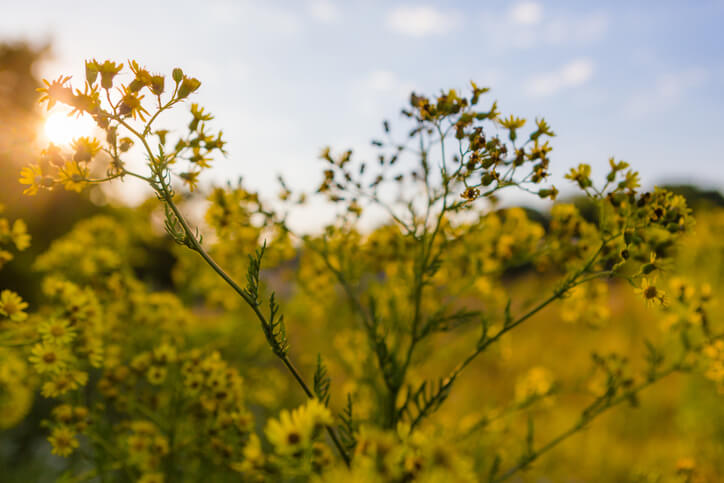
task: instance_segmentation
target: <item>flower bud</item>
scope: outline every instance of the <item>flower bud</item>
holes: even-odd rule
[[[164,92],[164,88],[165,80],[164,76],[159,75],[155,75],[151,77],[151,83],[150,88],[153,94],[160,95]]]
[[[172,76],[173,80],[177,83],[181,82],[184,76],[182,69],[178,68],[174,68],[172,72]]]
[[[94,59],[93,61],[85,61],[85,70],[86,80],[91,86],[96,81],[98,74],[98,67],[97,63]]]
[[[646,263],[642,268],[642,273],[645,275],[647,275],[656,270],[656,268],[655,264],[651,263]]]
[[[137,92],[141,90],[145,85],[145,84],[142,80],[137,77],[132,81],[129,83],[128,88],[131,92]]]
[[[94,119],[99,128],[103,129],[107,129],[109,125],[109,121],[108,116],[102,113],[99,113],[94,116]]]
[[[132,146],[133,142],[130,138],[126,137],[120,139],[119,150],[122,152],[127,152],[130,148]]]
[[[179,88],[178,93],[178,98],[181,99],[185,98],[189,95],[194,92],[200,87],[201,83],[198,79],[194,78],[184,77]]]

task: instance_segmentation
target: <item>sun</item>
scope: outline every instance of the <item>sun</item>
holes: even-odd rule
[[[44,125],[44,134],[48,141],[57,145],[70,145],[73,139],[83,136],[89,136],[93,133],[95,126],[94,122],[86,116],[78,117],[69,117],[66,112],[56,111],[50,114],[46,119]]]

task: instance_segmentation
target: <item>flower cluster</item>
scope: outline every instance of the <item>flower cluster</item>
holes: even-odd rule
[[[195,103],[191,106],[192,119],[186,134],[178,138],[175,143],[168,136],[170,130],[154,129],[153,123],[160,113],[185,100],[201,86],[200,81],[184,74],[181,69],[174,69],[172,75],[174,86],[170,93],[166,92],[165,76],[151,73],[133,60],[128,62],[133,78],[130,82],[123,84],[117,82],[117,77],[123,70],[123,65],[108,60],[101,62],[94,60],[86,61],[86,77],[83,91],[72,88],[69,77],[61,77],[51,82],[44,80],[45,86],[38,90],[42,93],[41,102],[46,102],[49,110],[58,102],[74,108],[71,115],[90,116],[105,134],[105,140],[86,137],[75,138],[69,153],[51,143],[43,152],[39,162],[22,169],[20,183],[27,185],[24,193],[33,195],[42,189],[52,189],[60,185],[69,190],[81,192],[88,185],[126,176],[132,176],[158,183],[165,183],[172,173],[192,191],[196,188],[201,171],[208,168],[215,152],[224,153],[225,142],[221,132],[209,132],[205,123],[214,118]],[[148,176],[127,170],[124,158],[134,143],[141,143],[150,159]],[[187,169],[181,172],[172,172],[169,167],[181,161],[187,161]],[[93,173],[104,173],[101,162],[105,163],[105,176],[98,176]],[[92,167],[91,162],[100,157],[104,159]],[[158,147],[156,153],[150,149],[154,144]],[[150,134],[158,141],[151,143]],[[155,100],[146,99],[146,94]]]
[[[526,120],[513,115],[502,116],[495,101],[484,111],[477,107],[486,90],[473,83],[468,97],[451,89],[431,98],[413,93],[402,117],[412,125],[399,143],[389,122],[383,124],[385,139],[372,141],[380,153],[374,162],[359,161],[351,151],[322,151],[324,170],[316,194],[298,191],[281,178],[280,202],[271,203],[239,183],[209,191],[206,216],[198,229],[184,213],[195,198],[182,198],[174,191],[179,181],[192,192],[226,142],[207,128],[214,116],[194,102],[182,136],[154,125],[162,115],[198,90],[201,82],[174,68],[169,79],[130,61],[128,82],[121,83],[124,64],[89,60],[83,90],[72,88],[66,76],[44,84],[42,102],[67,104],[80,116],[91,116],[106,138],[76,138],[69,152],[51,145],[20,174],[28,195],[60,186],[77,192],[92,184],[129,176],[145,181],[157,197],[135,209],[118,209],[82,221],[38,256],[33,267],[42,277],[43,300],[28,313],[28,305],[15,291],[0,291],[0,428],[15,424],[27,414],[34,394],[50,399],[53,409],[44,423],[54,455],[87,460],[98,478],[150,482],[243,479],[254,481],[451,481],[502,480],[532,465],[540,456],[621,402],[635,403],[642,390],[671,373],[694,370],[700,361],[706,376],[720,384],[724,377],[718,320],[710,315],[714,287],[673,274],[684,236],[691,236],[692,216],[683,197],[662,189],[640,190],[638,174],[624,162],[611,159],[602,185],[595,183],[590,165],[579,165],[566,175],[581,195],[567,203],[556,203],[546,212],[498,207],[498,192],[514,188],[554,202],[559,192],[549,185],[552,128],[542,118],[525,134]],[[567,360],[565,370],[548,363],[555,358],[539,348],[547,330],[567,335],[561,340],[594,351],[589,395],[574,426],[560,430],[537,412],[554,410],[559,392],[581,388],[581,378]],[[647,313],[659,323],[633,321],[645,336],[645,358],[638,364],[602,335],[623,312],[614,299],[636,297],[658,309]],[[317,195],[333,202],[336,217],[312,234],[296,232],[289,223],[296,209]],[[0,219],[0,261],[8,258],[6,247],[25,248],[29,241],[24,224]],[[524,324],[533,330],[550,305],[560,301],[560,310],[529,347],[510,334]],[[126,160],[140,149],[148,162],[146,172],[130,171]],[[170,269],[159,277],[149,271],[159,252],[168,255]],[[517,438],[519,413],[528,415],[521,443]],[[586,326],[600,329],[601,338],[580,337]],[[168,236],[157,233],[160,219]]]

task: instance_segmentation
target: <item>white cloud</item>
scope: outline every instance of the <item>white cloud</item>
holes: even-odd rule
[[[328,24],[338,22],[341,17],[341,12],[337,5],[329,0],[312,0],[308,5],[308,11],[311,16],[319,22]]]
[[[626,106],[625,110],[628,115],[636,117],[664,111],[674,106],[683,100],[689,92],[702,86],[708,81],[710,76],[707,70],[698,67],[685,69],[679,72],[660,75],[650,88],[633,96]]]
[[[580,86],[588,82],[592,78],[594,70],[594,65],[593,61],[587,58],[581,58],[572,61],[566,64],[557,70],[535,76],[528,82],[527,90],[529,94],[536,96],[547,96],[552,95],[564,89],[576,87]]]
[[[554,12],[543,16],[542,8],[538,10],[531,6],[536,4],[523,3],[514,7],[507,12],[494,12],[482,16],[480,24],[481,30],[486,36],[486,43],[494,46],[497,51],[502,52],[511,48],[527,49],[545,46],[556,46],[587,45],[598,41],[606,35],[610,27],[610,15],[604,11],[598,10],[582,13]]]
[[[522,2],[512,7],[509,13],[512,21],[517,24],[528,25],[533,25],[538,24],[542,20],[543,8],[539,3],[533,2]]]
[[[210,0],[200,12],[216,25],[239,27],[241,25],[273,35],[295,35],[303,31],[303,23],[297,14],[288,9],[267,5],[260,2],[256,3],[246,0]]]
[[[389,29],[397,33],[414,37],[423,37],[433,35],[441,35],[446,33],[453,29],[460,21],[460,17],[456,12],[439,10],[433,7],[427,6],[399,6],[388,13],[386,20],[386,24]]]
[[[402,105],[414,89],[414,84],[401,78],[394,72],[383,69],[376,69],[361,79],[354,82],[351,90],[354,94],[352,100],[354,107],[360,114],[374,118],[382,116],[390,106]]]
[[[600,39],[607,33],[609,26],[609,15],[603,12],[593,12],[588,14],[577,16],[570,16],[566,15],[555,18],[544,25],[540,34],[541,40],[551,45],[560,45],[568,43],[587,44],[591,43]]]

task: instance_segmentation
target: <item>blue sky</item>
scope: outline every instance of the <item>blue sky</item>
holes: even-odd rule
[[[45,77],[70,72],[80,84],[84,58],[123,60],[134,57],[154,71],[167,72],[177,65],[204,82],[195,99],[216,115],[215,126],[222,127],[230,142],[228,159],[220,160],[206,181],[219,181],[243,175],[250,184],[270,194],[276,191],[274,179],[278,172],[308,189],[318,182],[317,155],[321,147],[354,148],[363,155],[370,152],[369,140],[378,135],[383,117],[395,122],[412,89],[431,94],[441,88],[464,88],[470,80],[489,86],[503,113],[528,117],[545,116],[558,135],[554,140],[553,169],[559,176],[580,161],[604,169],[611,154],[634,164],[647,185],[678,180],[724,190],[724,152],[722,148],[724,108],[724,1],[657,2],[491,1],[429,2],[349,1],[322,0],[289,2],[228,0],[149,2],[128,0],[121,3],[92,1],[7,2],[0,18],[0,39],[52,40],[55,57],[40,68]]]

